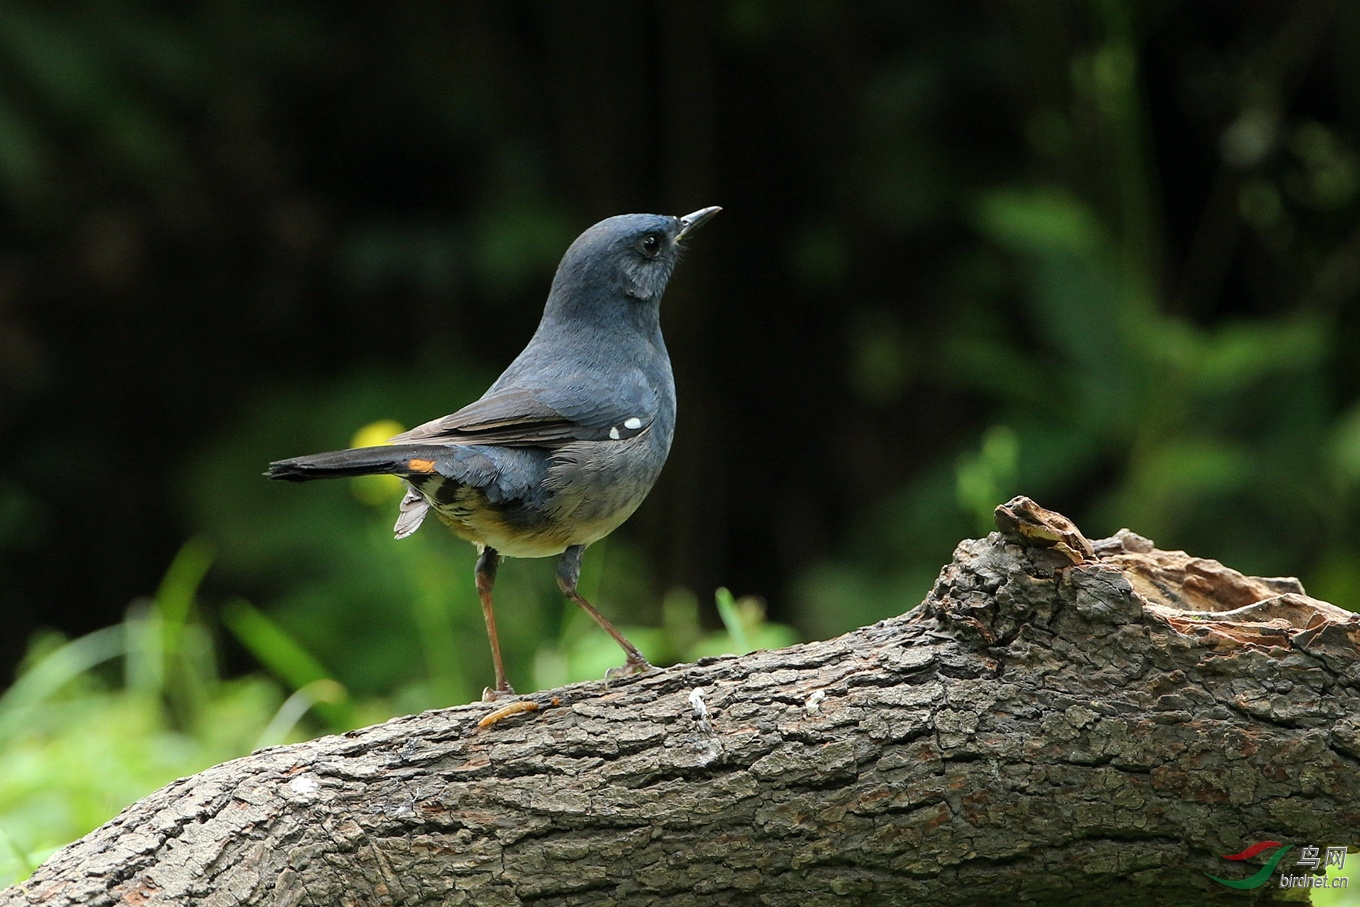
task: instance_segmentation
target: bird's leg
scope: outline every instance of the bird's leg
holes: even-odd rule
[[[482,549],[477,559],[475,571],[476,587],[484,614],[493,660],[496,678],[496,688],[484,688],[483,701],[491,701],[508,696],[514,695],[514,691],[508,682],[504,668],[498,638],[492,600],[492,591],[499,562],[499,553],[489,546]]]
[[[563,593],[583,610],[621,646],[627,657],[624,665],[609,672],[607,678],[651,671],[652,666],[635,646],[624,636],[586,599],[577,590],[582,558],[586,546],[574,545],[566,549],[558,563],[557,572],[557,582]]]

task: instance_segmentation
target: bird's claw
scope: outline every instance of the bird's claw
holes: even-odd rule
[[[653,666],[644,658],[629,658],[623,665],[610,669],[606,672],[604,680],[606,684],[612,681],[635,675],[654,672],[658,669]]]
[[[493,688],[488,686],[484,688],[481,699],[484,702],[496,702],[514,697],[516,694],[512,687],[507,684],[503,689]]]

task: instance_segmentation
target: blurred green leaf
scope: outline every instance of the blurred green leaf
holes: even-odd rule
[[[997,505],[1015,496],[1019,467],[1019,438],[1013,430],[1006,426],[993,426],[984,434],[980,448],[976,453],[962,456],[956,466],[958,502],[961,508],[973,517],[977,532],[984,535],[991,531],[994,521],[993,514]]]
[[[686,654],[686,660],[729,654],[740,655],[759,650],[776,649],[792,645],[799,640],[792,627],[768,621],[764,602],[752,595],[737,599],[724,587],[715,591],[715,603],[725,631],[720,634],[707,634],[695,642]]]
[[[976,223],[981,232],[1000,244],[1014,251],[1035,254],[1064,253],[1081,256],[1091,255],[1106,242],[1104,230],[1088,206],[1061,189],[1028,187],[993,190],[981,196],[977,203]]]
[[[1360,484],[1360,405],[1354,405],[1342,414],[1333,427],[1329,447],[1330,457],[1338,478],[1344,483],[1353,487]]]
[[[259,661],[282,679],[293,690],[317,689],[316,684],[322,681],[334,682],[325,667],[300,644],[261,611],[244,600],[234,600],[222,610],[222,622],[232,633]],[[334,730],[347,730],[352,717],[344,696],[328,695],[324,697],[309,697],[308,702],[313,703]],[[343,686],[336,685],[325,689],[343,691]]]
[[[716,589],[715,597],[717,610],[733,646],[735,650],[734,654],[745,654],[752,650],[747,635],[742,616],[738,609],[737,603],[729,590],[724,587]]]
[[[61,643],[40,656],[22,672],[0,697],[0,741],[9,739],[24,726],[34,710],[48,701],[72,682],[97,666],[126,653],[126,627],[119,625],[101,629],[71,641]]]

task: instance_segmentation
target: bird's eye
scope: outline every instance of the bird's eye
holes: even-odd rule
[[[662,239],[658,234],[652,233],[644,236],[640,242],[640,249],[648,257],[653,258],[657,256],[661,250],[662,246]]]

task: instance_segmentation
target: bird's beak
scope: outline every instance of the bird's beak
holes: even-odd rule
[[[721,207],[711,206],[697,211],[680,218],[681,227],[676,237],[677,242],[683,240],[711,219],[715,215],[721,211]]]

